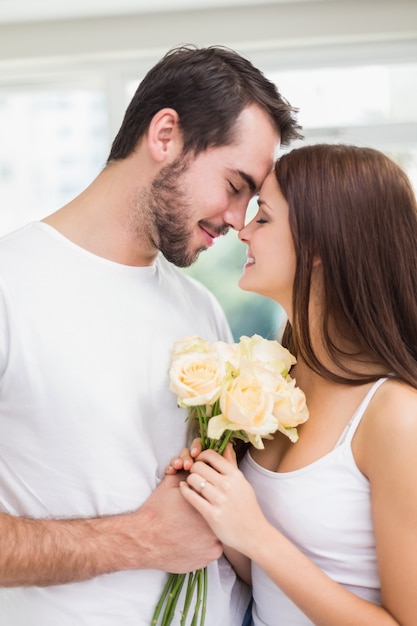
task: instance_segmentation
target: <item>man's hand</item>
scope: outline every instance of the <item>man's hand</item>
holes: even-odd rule
[[[140,508],[132,512],[87,519],[37,520],[0,513],[0,586],[8,587],[37,585],[46,586],[81,581],[103,574],[122,570],[145,569],[157,569],[174,573],[182,573],[201,568],[222,555],[222,546],[200,514],[183,498],[178,485],[185,475],[181,472],[174,476],[166,476],[161,483]]]
[[[149,562],[147,567],[174,573],[183,573],[204,567],[210,562],[219,558],[222,553],[222,546],[206,522],[196,510],[185,500],[180,491],[179,486],[180,481],[186,480],[184,472],[179,472],[174,476],[165,476],[161,483],[148,499],[141,507],[140,512],[148,517],[148,530],[146,538],[149,548]]]

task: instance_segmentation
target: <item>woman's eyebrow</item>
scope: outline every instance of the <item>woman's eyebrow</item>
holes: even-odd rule
[[[270,206],[263,200],[258,196],[257,203],[259,208],[261,208],[261,207],[267,210],[268,211],[272,212],[272,210]]]

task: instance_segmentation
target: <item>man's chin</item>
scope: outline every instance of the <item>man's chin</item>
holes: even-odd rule
[[[200,253],[208,249],[204,247],[202,247],[188,257],[188,259],[184,259],[184,264],[177,266],[180,267],[185,268],[189,267],[195,263],[199,257]]]
[[[192,252],[190,252],[186,257],[183,250],[180,254],[171,253],[169,254],[163,254],[167,260],[175,265],[180,268],[187,268],[194,264],[197,260],[201,252],[205,251],[208,248],[202,247]]]

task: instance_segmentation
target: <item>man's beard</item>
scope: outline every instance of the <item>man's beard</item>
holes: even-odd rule
[[[195,261],[204,247],[196,250],[191,250],[192,230],[192,206],[182,185],[183,177],[189,166],[189,161],[185,156],[180,156],[172,163],[161,169],[152,182],[150,190],[144,199],[147,205],[147,213],[152,223],[150,231],[153,242],[156,248],[160,250],[167,260],[179,267],[187,267]]]

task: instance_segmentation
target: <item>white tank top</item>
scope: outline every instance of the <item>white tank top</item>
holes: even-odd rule
[[[372,519],[370,485],[355,463],[351,447],[352,438],[371,399],[377,389],[387,378],[378,380],[369,391],[342,434],[334,449],[323,457],[307,466],[292,472],[272,472],[258,465],[248,452],[241,464],[241,469],[255,490],[260,505],[267,519],[296,545],[312,561],[333,579],[355,594],[376,604],[380,604],[380,584],[377,567],[375,540]],[[309,626],[313,624],[281,591],[257,565],[252,564],[253,595],[253,622],[255,626]]]

